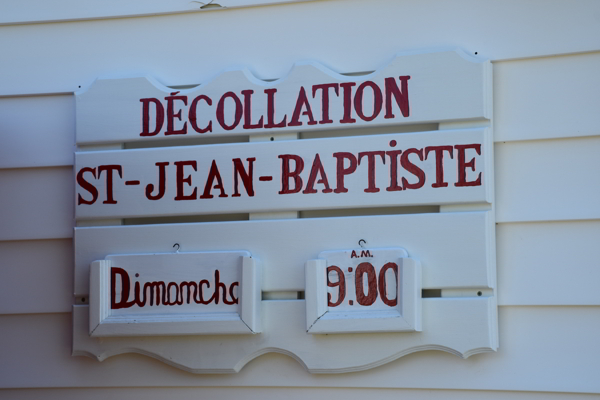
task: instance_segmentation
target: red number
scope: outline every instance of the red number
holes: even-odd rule
[[[345,297],[346,292],[345,283],[345,279],[344,274],[340,268],[336,266],[331,266],[327,268],[327,287],[339,287],[338,295],[338,299],[336,303],[332,303],[331,298],[331,293],[328,293],[328,307],[335,307],[342,303]],[[338,281],[333,283],[330,281],[329,276],[330,271],[335,271],[338,275]]]
[[[390,262],[385,264],[382,268],[379,273],[379,293],[383,302],[388,306],[393,307],[397,305],[397,292],[395,298],[391,300],[387,297],[386,273],[388,269],[392,268],[395,274],[396,284],[396,289],[398,286],[398,266],[394,263]]]
[[[377,277],[373,265],[367,262],[364,262],[359,264],[356,270],[355,281],[356,299],[359,304],[365,306],[370,306],[377,300]],[[366,272],[367,276],[368,284],[368,291],[366,295],[364,294],[363,276]]]

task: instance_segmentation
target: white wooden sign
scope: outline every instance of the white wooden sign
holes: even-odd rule
[[[306,299],[307,333],[336,333],[421,331],[421,278],[420,263],[416,260],[408,257],[406,250],[401,248],[367,249],[361,248],[350,250],[321,252],[317,260],[311,260],[306,263]]]
[[[246,69],[228,69],[206,83],[186,89],[165,87],[152,78],[100,79],[76,94],[75,215],[75,289],[73,354],[93,356],[100,360],[113,355],[134,352],[151,356],[194,373],[238,372],[248,361],[272,350],[293,356],[313,373],[351,372],[371,368],[413,352],[436,349],[464,357],[498,348],[495,254],[494,184],[491,63],[458,51],[400,54],[374,72],[341,74],[315,62],[299,63],[278,80],[260,80]],[[251,221],[161,224],[120,226],[115,220],[143,217],[186,216],[249,213]],[[298,211],[334,216],[339,209],[380,209],[392,206],[397,215],[325,218],[288,218]],[[439,130],[409,133],[400,125],[439,124]],[[403,206],[434,205],[424,214],[402,214]],[[176,241],[187,253],[168,253]],[[264,219],[274,215],[285,219]]]
[[[81,152],[76,154],[76,215],[78,219],[194,214],[385,206],[490,202],[491,140],[489,130],[480,128],[426,133],[377,135],[358,137],[255,143],[178,147],[151,149]]]
[[[104,260],[92,262],[90,269],[90,311],[89,330],[91,336],[128,336],[210,334],[251,334],[260,332],[260,312],[261,278],[260,268],[248,252],[242,251],[217,252],[110,255]]]
[[[151,78],[99,79],[90,87],[77,93],[76,100],[77,113],[76,118],[77,140],[79,144],[182,138],[215,135],[246,135],[357,127],[487,118],[491,117],[491,105],[488,101],[490,92],[491,64],[459,51],[399,55],[375,72],[359,76],[341,75],[318,63],[312,62],[295,64],[288,76],[271,82],[258,79],[247,69],[225,71],[209,81],[192,89],[180,90],[168,88]]]

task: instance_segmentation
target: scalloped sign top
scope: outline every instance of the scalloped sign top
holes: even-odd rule
[[[386,65],[368,75],[352,76],[341,75],[315,62],[296,64],[285,78],[267,82],[256,78],[246,69],[225,71],[206,83],[187,90],[173,89],[162,85],[152,78],[98,79],[87,89],[76,93],[76,140],[78,144],[112,143],[197,137],[212,135],[246,135],[362,127],[462,120],[489,119],[491,115],[491,63],[454,51],[399,55]]]

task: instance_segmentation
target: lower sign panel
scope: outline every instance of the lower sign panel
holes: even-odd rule
[[[93,262],[90,267],[90,313],[89,330],[90,336],[141,336],[164,335],[231,334],[250,334],[260,332],[260,268],[247,251],[229,251],[225,252],[210,252],[159,254],[112,255],[103,260]]]
[[[408,257],[408,253],[403,248],[384,248],[382,249],[364,249],[321,252],[318,260],[311,260],[306,263],[306,287],[307,333],[349,333],[421,331],[421,276],[420,263],[416,260]]]

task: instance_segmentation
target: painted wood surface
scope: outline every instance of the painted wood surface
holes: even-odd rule
[[[102,400],[108,398],[120,398],[154,400],[162,400],[166,398],[176,400],[203,397],[214,399],[226,399],[242,397],[249,400],[277,400],[282,398],[293,399],[317,398],[323,396],[333,400],[348,400],[370,398],[375,398],[383,400],[394,400],[400,398],[407,398],[419,400],[475,400],[483,398],[493,400],[589,400],[598,398],[595,394],[495,391],[405,389],[317,388],[212,388],[187,387],[183,388],[84,388],[58,389],[10,389],[0,390],[0,396],[17,400],[38,400],[43,393],[44,398],[50,400],[75,400],[83,398],[91,400]]]
[[[498,280],[498,298],[499,306],[509,305],[570,306],[584,305],[589,306],[600,305],[600,295],[596,289],[596,283],[600,278],[600,270],[596,269],[596,257],[593,251],[600,233],[600,221],[537,222],[531,223],[502,223],[497,226]],[[0,246],[0,265],[6,266],[0,269],[0,302],[2,314],[42,313],[53,313],[70,312],[72,303],[73,249],[70,239],[55,240],[1,241]],[[34,293],[21,289],[32,285],[32,276],[38,288]],[[569,279],[565,279],[563,267],[569,264]],[[540,268],[547,272],[540,276]],[[535,280],[538,284],[530,285]],[[548,247],[554,251],[548,252]]]
[[[193,136],[256,134],[317,130],[469,119],[491,118],[491,64],[458,50],[430,53],[400,54],[371,74],[358,76],[343,76],[317,62],[296,63],[288,74],[273,82],[266,82],[257,78],[247,69],[225,71],[199,86],[191,89],[174,90],[164,86],[152,78],[98,79],[90,86],[76,93],[76,140],[78,144],[146,140],[181,139]]]
[[[73,234],[74,218],[73,187],[73,173],[71,167],[58,167],[56,168],[24,169],[12,169],[0,170],[0,206],[3,210],[0,214],[0,240],[45,239],[70,238]]]
[[[102,337],[225,334],[251,334],[260,332],[260,307],[257,303],[261,299],[260,268],[247,251],[230,252],[213,252],[109,255],[105,259],[91,263],[90,272],[89,334],[93,337]]]
[[[77,195],[76,214],[78,219],[246,212],[253,212],[389,206],[491,202],[492,186],[489,182],[493,177],[490,157],[492,133],[484,129],[310,140],[166,148],[147,150],[80,152],[76,154]]]
[[[600,176],[597,172],[600,168],[600,160],[597,156],[600,146],[600,136],[586,138],[517,142],[495,145],[496,181],[496,221],[501,222],[567,220],[596,219],[600,218]]]
[[[599,134],[600,117],[594,106],[600,102],[600,78],[596,72],[600,67],[600,52],[586,54],[518,60],[494,63],[494,134],[495,142],[588,136],[594,136]]]
[[[197,387],[257,387],[274,386],[274,376],[278,387],[387,388],[418,387],[424,389],[495,390],[595,393],[600,392],[600,383],[595,379],[600,363],[600,349],[596,345],[600,311],[597,307],[500,307],[499,323],[502,346],[498,352],[473,356],[464,361],[446,352],[428,351],[402,358],[387,365],[358,373],[336,374],[320,376],[307,373],[302,365],[287,355],[270,353],[259,357],[238,374],[206,375],[188,374],[145,356],[135,355],[111,357],[101,363],[86,357],[72,357],[70,340],[72,323],[70,314],[1,316],[3,362],[13,366],[0,373],[0,386],[5,388],[28,387],[154,387],[176,386]],[[531,335],[527,332],[545,332],[541,335]],[[476,370],[477,380],[472,376]]]
[[[494,263],[490,256],[490,248],[485,233],[494,224],[488,212],[397,215],[362,217],[249,221],[214,223],[148,225],[136,226],[75,228],[75,292],[77,296],[89,294],[89,264],[110,254],[161,252],[170,252],[174,243],[180,243],[182,251],[237,250],[242,246],[262,262],[264,291],[304,291],[304,265],[307,260],[315,259],[320,252],[334,248],[355,247],[360,239],[366,240],[371,247],[393,247],[400,246],[410,250],[410,255],[421,262],[423,273],[423,288],[456,288],[469,287],[494,288],[495,282]],[[302,243],[302,246],[289,246],[290,243]]]
[[[0,25],[6,25],[48,22],[58,22],[126,17],[153,16],[160,15],[202,11],[210,11],[255,6],[291,3],[297,3],[309,0],[221,0],[217,3],[213,1],[203,2],[193,2],[185,3],[173,1],[141,1],[137,0],[92,2],[86,6],[67,0],[54,4],[54,7],[47,7],[43,1],[35,0],[28,0],[24,3],[9,1],[0,8]]]
[[[73,306],[74,331],[73,344],[73,355],[96,357],[100,361],[117,354],[132,353],[147,354],[168,364],[193,373],[237,373],[252,359],[269,352],[278,352],[286,354],[297,360],[311,373],[340,373],[366,370],[389,362],[410,353],[428,350],[442,350],[463,358],[482,352],[496,351],[497,345],[495,303],[489,296],[423,302],[423,332],[375,333],[356,335],[312,335],[306,332],[305,305],[304,301],[262,301],[263,331],[260,335],[192,336],[183,336],[167,341],[168,337],[147,337],[143,342],[138,338],[91,338],[87,333],[89,306]],[[343,350],[360,346],[364,351],[357,353],[349,353]]]
[[[71,238],[51,240],[0,241],[0,314],[43,313],[69,312],[73,303],[73,247]]]
[[[372,71],[389,59],[390,53],[422,48],[432,49],[459,45],[470,52],[494,60],[561,54],[597,50],[600,30],[593,12],[600,7],[594,0],[585,1],[577,7],[561,2],[547,4],[543,1],[526,2],[512,1],[491,6],[471,0],[463,0],[434,6],[423,3],[400,4],[392,0],[382,1],[374,8],[367,2],[352,0],[341,3],[337,1],[309,2],[278,7],[269,12],[262,7],[247,8],[240,12],[234,11],[188,14],[148,18],[125,18],[61,24],[35,24],[3,27],[0,50],[11,62],[0,79],[0,95],[73,92],[90,83],[98,76],[106,74],[150,73],[167,86],[204,82],[222,69],[241,63],[254,66],[256,76],[264,80],[284,76],[294,62],[301,58],[317,59],[339,72]],[[361,18],[378,23],[368,23],[368,34],[347,24],[348,20]],[[244,32],[244,40],[250,43],[269,42],[269,46],[240,46],[240,32]],[[131,33],[136,46],[114,46]],[[306,21],[323,28],[318,30],[307,29]],[[563,29],[557,29],[554,20],[559,15]],[[203,51],[189,51],[197,46],[200,39]],[[161,58],[154,55],[158,45],[162,49]],[[43,67],[36,68],[41,55],[44,59]],[[34,12],[26,2],[21,6],[29,12]],[[14,11],[15,0],[5,6]],[[51,10],[70,10],[57,6]],[[398,15],[403,15],[402,23],[398,23]],[[220,40],[203,40],[213,36]]]
[[[9,168],[65,166],[73,165],[73,154],[75,143],[75,100],[73,95],[59,95],[55,96],[40,96],[0,98],[0,139],[2,143],[0,147],[0,168]]]
[[[306,331],[311,334],[421,331],[421,270],[419,261],[409,257],[405,249],[401,248],[361,249],[322,252],[316,260],[308,260],[305,266]]]

